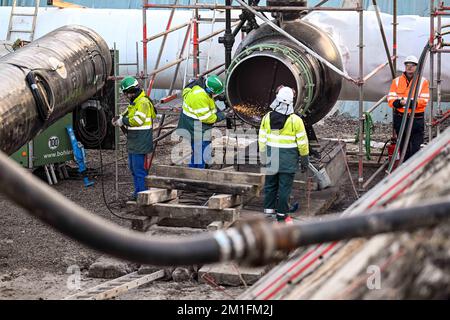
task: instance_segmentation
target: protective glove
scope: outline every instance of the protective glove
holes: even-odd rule
[[[216,113],[217,119],[216,123],[217,122],[223,121],[226,117],[225,113],[222,111],[220,111]]]
[[[112,120],[112,125],[118,127],[124,126],[123,125],[123,117],[121,114],[120,116],[116,117],[115,116]]]
[[[223,93],[221,94],[216,96],[216,100],[225,102],[226,101],[226,97],[225,93]]]
[[[399,109],[399,108],[403,108],[404,107],[401,103],[401,99],[398,99],[394,101],[393,104],[394,108]]]
[[[301,173],[305,173],[307,171],[309,164],[309,157],[308,155],[306,156],[301,156],[300,159],[300,163]]]

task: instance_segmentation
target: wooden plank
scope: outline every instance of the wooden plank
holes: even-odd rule
[[[158,217],[161,219],[165,218],[178,219],[197,219],[204,222],[208,221],[208,224],[214,221],[233,221],[238,219],[240,210],[235,208],[227,208],[222,210],[218,209],[213,209],[203,206],[196,206],[168,203],[159,203],[151,206],[146,206],[139,209],[142,214],[148,216]]]
[[[156,188],[154,188],[141,192],[138,193],[137,204],[138,205],[140,206],[149,205],[156,203],[168,201],[177,198],[178,194],[177,190],[172,190]]]
[[[262,186],[264,183],[264,175],[260,173],[237,172],[205,169],[197,169],[178,166],[159,165],[153,168],[151,174],[156,176],[160,176],[172,178],[178,178],[214,182],[220,181],[223,183],[246,184]]]
[[[166,189],[173,189],[195,191],[202,191],[215,193],[234,194],[239,194],[249,196],[255,196],[260,194],[260,188],[255,185],[242,184],[230,183],[226,183],[218,177],[214,180],[216,182],[195,180],[180,178],[171,178],[164,176],[157,176],[151,175],[146,177],[146,183],[148,187],[154,187]]]
[[[132,225],[132,229],[137,231],[146,232],[149,228],[151,226],[158,223],[159,220],[158,217],[151,217],[136,215],[130,215],[126,217],[130,219],[131,219]]]
[[[252,268],[239,266],[231,262],[230,263],[226,263],[209,265],[205,265],[199,270],[198,275],[199,282],[208,283],[212,280],[215,283],[220,285],[235,286],[251,285],[255,283],[267,272],[268,266]]]
[[[151,274],[145,275],[139,275],[137,271],[130,274],[124,276],[104,283],[84,291],[68,297],[64,298],[64,300],[103,300],[110,299],[119,295],[127,292],[142,285],[150,282],[164,277],[164,270],[160,270]]]
[[[230,208],[242,204],[242,197],[238,195],[222,194],[218,194],[220,195],[215,195],[210,197],[208,201],[208,207],[212,209],[219,209]]]

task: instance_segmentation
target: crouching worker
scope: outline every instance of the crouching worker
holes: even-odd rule
[[[294,90],[288,87],[280,86],[278,90],[276,98],[272,103],[270,107],[273,111],[268,112],[262,119],[259,132],[259,150],[261,155],[261,159],[266,159],[266,173],[264,191],[264,212],[268,218],[276,215],[277,221],[281,222],[292,223],[292,219],[289,214],[289,199],[292,189],[295,174],[298,169],[299,158],[301,161],[302,172],[305,172],[309,163],[309,149],[308,140],[303,121],[299,116],[294,113],[293,105],[295,93]]]
[[[121,127],[124,126],[127,130],[128,165],[133,177],[134,187],[134,191],[132,195],[132,199],[137,199],[137,194],[142,191],[146,191],[145,181],[148,171],[145,167],[145,156],[153,151],[152,119],[156,118],[156,113],[153,105],[151,101],[146,95],[144,90],[140,88],[138,81],[133,77],[125,77],[121,83],[121,90],[130,102],[125,112],[112,120],[112,125]]]
[[[191,140],[190,141],[192,153],[189,167],[194,168],[206,168],[211,159],[211,130],[214,123],[219,122],[225,119],[225,113],[216,109],[215,99],[225,90],[222,82],[217,75],[210,75],[205,78],[201,78],[190,82],[184,89],[182,93],[183,99],[182,112],[179,119],[177,130],[177,134]]]

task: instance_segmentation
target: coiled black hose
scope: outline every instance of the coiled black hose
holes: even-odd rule
[[[107,135],[108,123],[108,118],[104,109],[97,103],[90,103],[79,106],[77,112],[74,112],[74,129],[78,134],[86,148],[97,148],[99,144],[104,143],[103,142]],[[96,121],[89,121],[88,118],[89,118],[88,113],[91,112],[93,117],[95,113]]]
[[[47,121],[52,113],[54,109],[55,103],[54,93],[49,84],[46,78],[42,72],[34,70],[31,70],[26,76],[26,81],[30,88],[35,101],[38,113],[42,121]],[[40,83],[43,87],[45,94],[39,87]]]

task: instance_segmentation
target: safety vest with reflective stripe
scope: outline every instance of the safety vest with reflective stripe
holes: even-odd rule
[[[195,86],[192,88],[185,88],[182,93],[183,97],[183,103],[182,108],[185,115],[195,120],[201,121],[202,123],[211,124],[215,123],[217,121],[216,108],[215,104],[214,99],[207,94],[204,89],[199,86]]]
[[[127,145],[128,153],[137,154],[146,154],[152,152],[153,148],[152,119],[156,118],[155,110],[151,101],[145,94],[145,90],[142,90],[138,97],[129,105],[126,112],[123,116],[123,124],[128,128],[127,141]]]
[[[126,114],[123,119],[124,124],[128,127],[127,130],[147,130],[152,128],[152,119],[156,118],[156,114],[153,106],[150,100],[146,95],[144,90],[142,90],[138,97],[128,106]]]
[[[411,85],[412,80],[409,82],[404,73],[402,75],[393,80],[390,89],[388,96],[388,104],[392,109],[394,106],[394,101],[402,98],[407,99]],[[424,113],[425,109],[430,97],[429,90],[429,84],[428,80],[422,77],[419,83],[419,92],[417,102],[416,113]],[[402,113],[404,112],[405,108],[398,108],[397,110]],[[410,113],[412,109],[408,109],[408,113]],[[415,98],[412,95],[411,99]]]
[[[268,146],[286,149],[287,148],[297,148],[300,155],[305,156],[309,155],[309,149],[308,140],[304,124],[301,118],[295,114],[291,114],[287,119],[282,130],[271,130],[270,117],[271,111],[262,118],[258,139],[260,152],[264,152],[266,150],[266,146]]]

